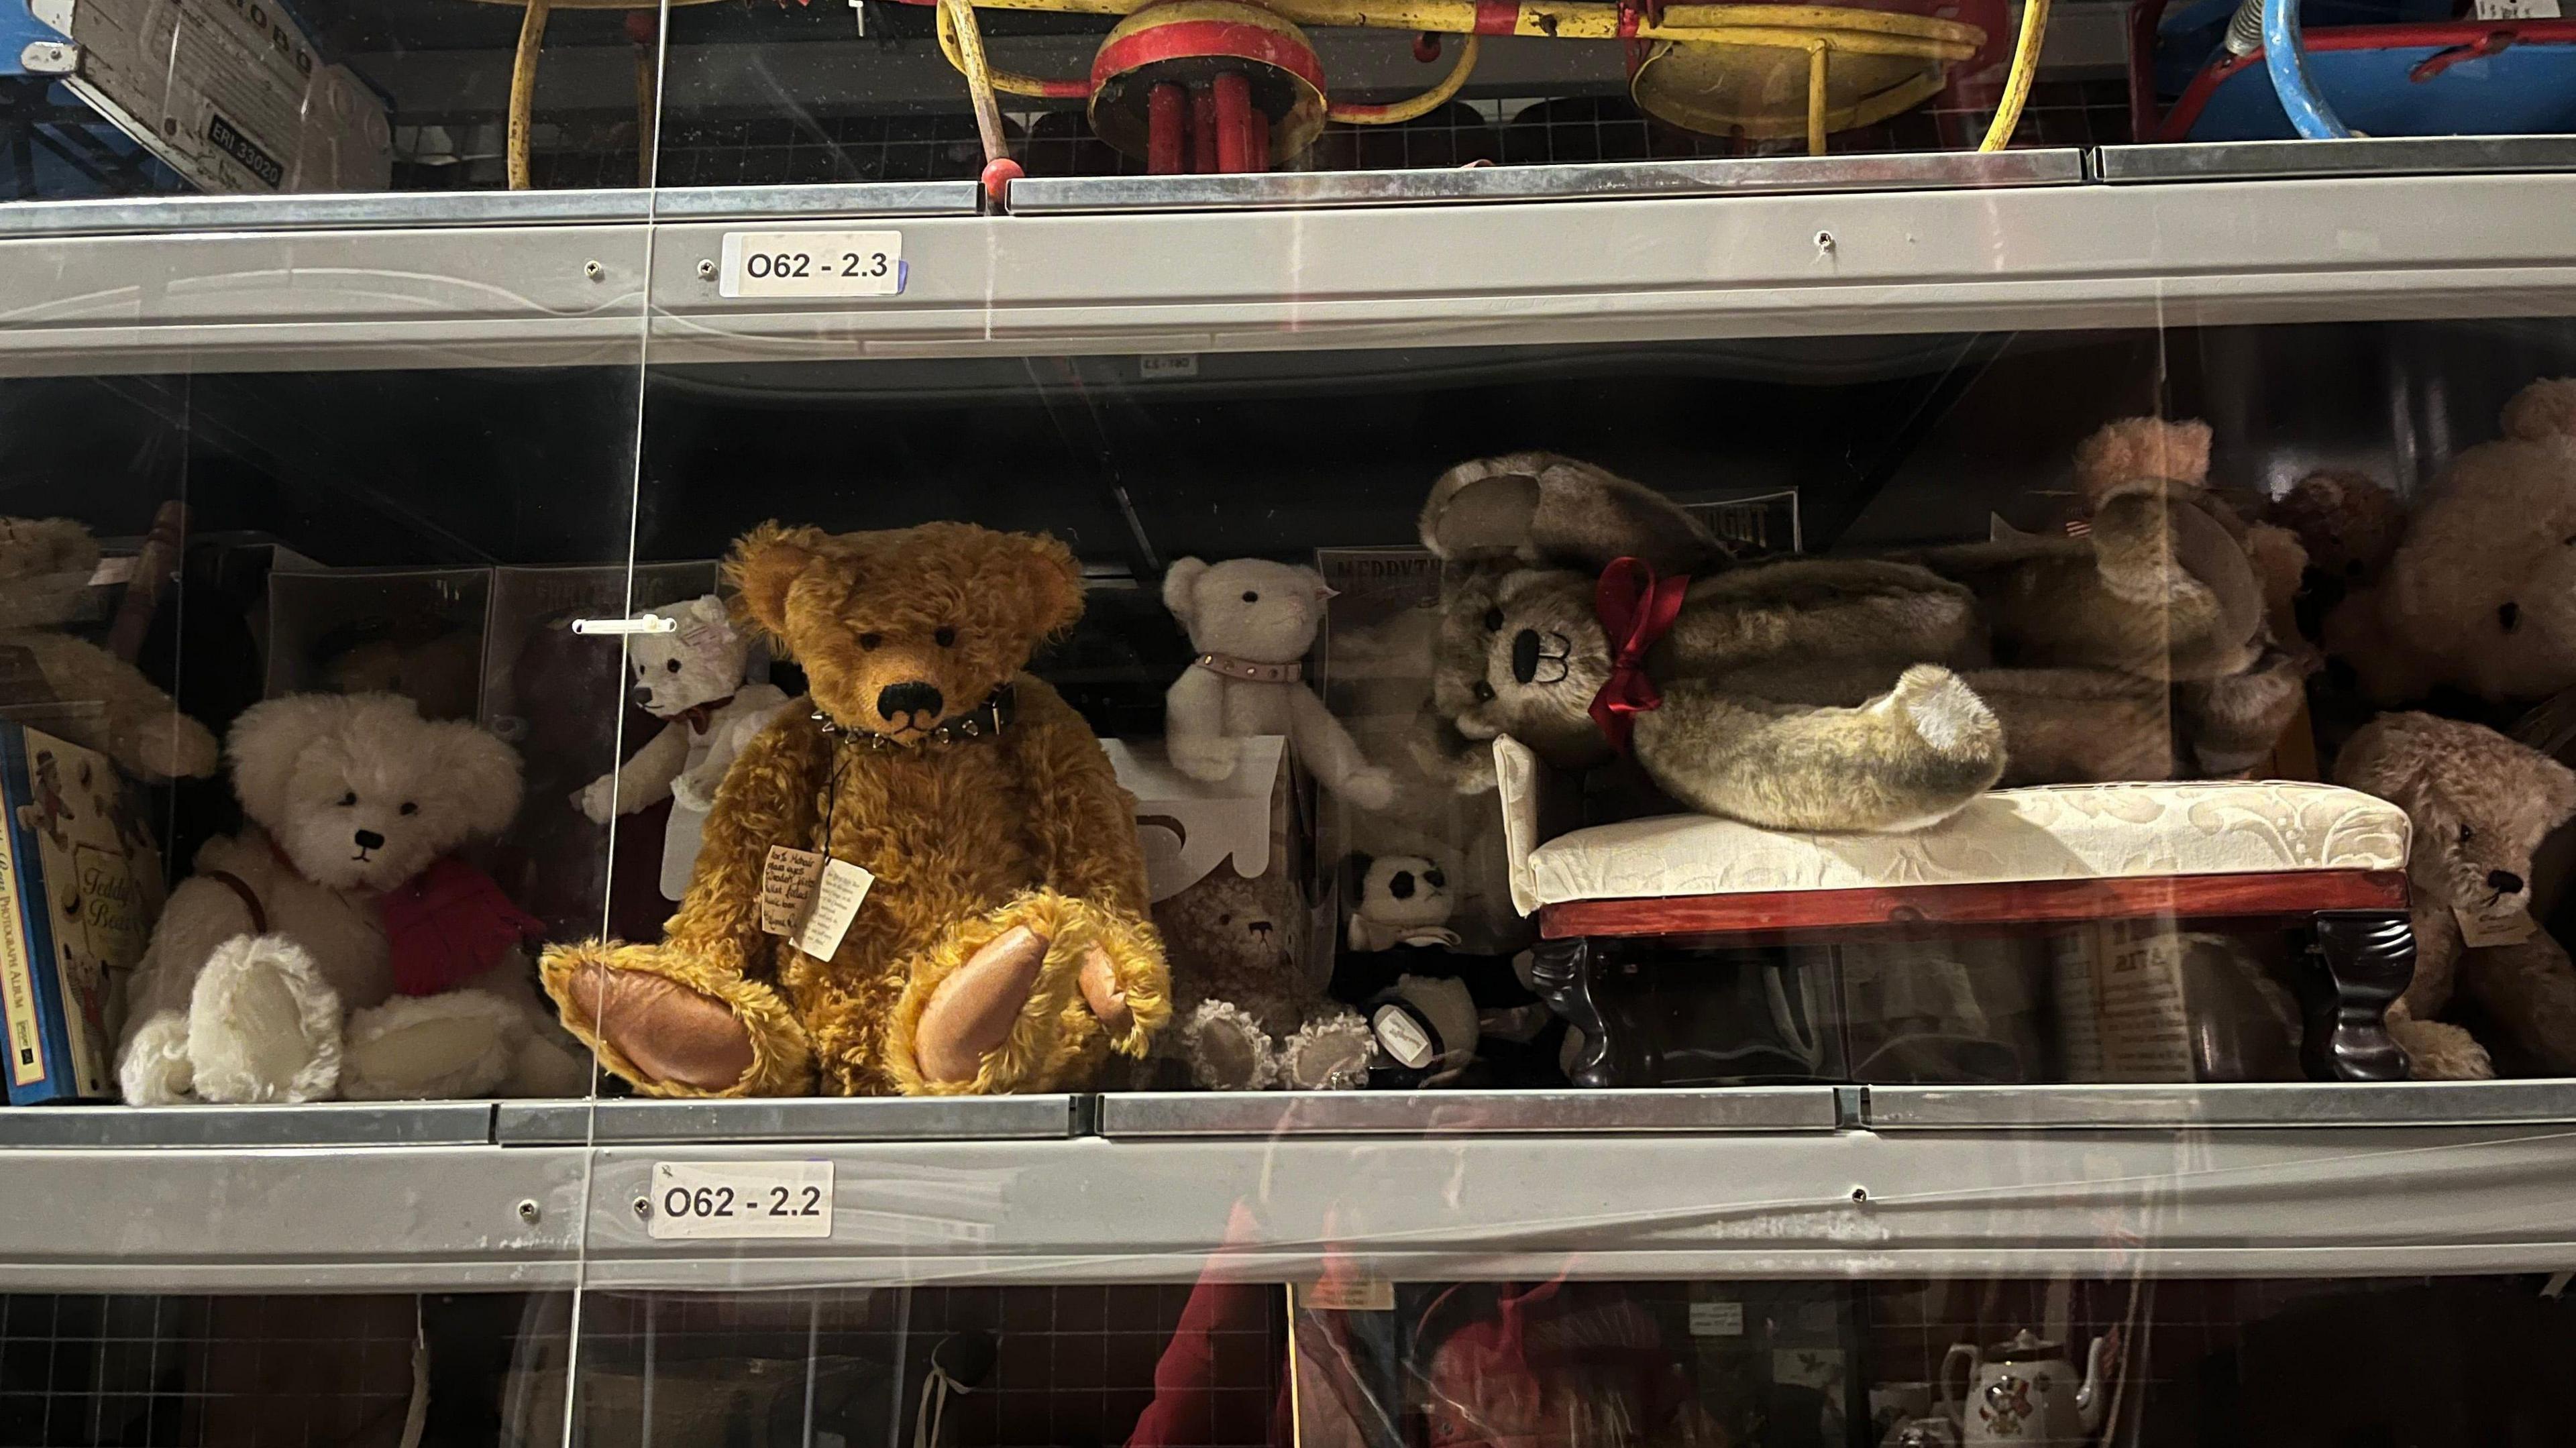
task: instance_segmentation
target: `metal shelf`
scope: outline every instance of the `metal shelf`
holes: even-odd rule
[[[2184,1276],[2557,1271],[2576,1259],[2576,1084],[2548,1082],[2447,1087],[2033,1088],[1200,1097],[1053,1097],[959,1101],[573,1102],[128,1111],[118,1108],[0,1112],[0,1161],[13,1209],[0,1220],[0,1291],[456,1290],[593,1285],[683,1290],[952,1282],[1188,1281],[1211,1268],[1277,1281],[1315,1277],[1328,1254],[1367,1274],[1403,1279],[1570,1273],[1592,1277],[2001,1275],[2140,1271]],[[782,1160],[832,1161],[837,1205],[829,1239],[751,1242],[654,1240],[642,1211],[655,1163]]]
[[[449,198],[393,197],[0,206],[0,373],[664,363],[1525,344],[2303,321],[2576,314],[2576,257],[2564,243],[2576,182],[2559,153],[2490,142],[2463,150],[2318,146],[2285,159],[2153,148],[1997,158],[1704,163],[1413,173],[1415,179],[1275,177],[1196,186],[1076,181],[1029,183],[1027,214],[983,215],[964,184]],[[909,283],[897,297],[795,301],[721,298],[712,267],[727,229],[837,227],[859,216],[902,230]],[[2459,175],[2420,168],[2464,156],[2488,168]],[[1239,209],[1083,210],[1140,205]]]

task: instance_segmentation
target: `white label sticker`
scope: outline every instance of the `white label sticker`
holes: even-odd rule
[[[1376,1278],[1359,1278],[1337,1281],[1321,1281],[1303,1286],[1297,1294],[1297,1305],[1308,1310],[1338,1312],[1389,1312],[1395,1308],[1395,1291],[1392,1281]]]
[[[1694,1336],[1742,1336],[1744,1329],[1744,1307],[1739,1301],[1708,1301],[1689,1303],[1689,1332]]]
[[[789,297],[817,298],[895,295],[903,291],[908,277],[901,253],[902,234],[896,231],[781,231],[773,232],[728,232],[723,237],[719,295],[728,298]]]
[[[2476,0],[2474,11],[2477,20],[2555,19],[2564,16],[2560,0]]]
[[[832,1232],[833,1166],[828,1160],[742,1163],[656,1163],[653,1170],[647,1219],[649,1236],[654,1239],[762,1238],[828,1238]]]
[[[1139,357],[1139,372],[1141,380],[1188,379],[1199,375],[1199,357],[1195,354],[1146,354]]]
[[[810,911],[787,939],[792,947],[814,958],[828,961],[833,957],[872,884],[874,875],[859,866],[837,859],[827,859],[815,888]]]

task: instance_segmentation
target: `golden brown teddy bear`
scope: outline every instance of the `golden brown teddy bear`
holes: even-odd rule
[[[1089,726],[1048,686],[1022,671],[1035,645],[1076,621],[1084,600],[1076,562],[1057,540],[939,522],[905,530],[844,534],[766,524],[740,541],[726,568],[742,612],[805,669],[811,690],[741,752],[719,788],[687,895],[660,946],[593,944],[548,951],[543,974],[567,1024],[617,1074],[654,1096],[746,1096],[827,1094],[965,1094],[1062,1089],[1083,1084],[1112,1050],[1138,1057],[1170,1013],[1164,951],[1147,915],[1147,885],[1131,802]],[[762,929],[763,867],[779,846],[826,853],[876,876],[832,958],[815,959]]]

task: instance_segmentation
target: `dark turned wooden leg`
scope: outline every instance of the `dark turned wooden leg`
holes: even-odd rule
[[[2409,914],[2402,911],[2323,911],[2313,916],[2319,964],[2304,983],[2307,998],[2302,1056],[2307,1075],[2318,1080],[2389,1081],[2407,1078],[2408,1060],[2387,1033],[2384,1013],[2411,982],[2416,958]]]
[[[1549,1007],[1582,1035],[1583,1047],[1570,1072],[1572,1083],[1584,1087],[1608,1087],[1618,1085],[1611,1062],[1606,1023],[1592,995],[1592,967],[1599,955],[1586,938],[1544,940],[1532,948],[1532,989]]]

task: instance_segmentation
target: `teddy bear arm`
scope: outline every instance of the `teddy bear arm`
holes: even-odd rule
[[[200,968],[226,940],[249,933],[254,926],[240,898],[223,884],[203,876],[192,876],[172,890],[129,987],[128,1021],[138,1023],[158,1013],[187,1011]]]
[[[1357,802],[1368,807],[1383,807],[1391,793],[1391,782],[1383,771],[1371,766],[1340,720],[1333,715],[1314,691],[1299,684],[1288,689],[1291,737],[1298,758],[1328,791],[1354,795]]]
[[[1036,841],[1045,887],[1072,898],[1096,901],[1143,921],[1148,901],[1142,846],[1135,825],[1133,799],[1118,783],[1107,755],[1083,719],[1047,686],[1025,678],[1019,682],[1020,717],[1015,726],[1015,749],[1028,790],[1029,816],[1025,823]]]
[[[648,808],[671,795],[673,779],[681,772],[690,748],[685,725],[675,723],[666,725],[620,767],[593,784],[595,790],[605,783],[612,794],[614,812],[628,815]]]
[[[1664,707],[1637,715],[1635,755],[1660,787],[1692,808],[1778,830],[1905,830],[1925,827],[1953,813],[1997,781],[2005,764],[2004,739],[1996,716],[1950,670],[1920,664],[1906,671],[1893,689],[1857,709],[1786,706],[1736,696],[1703,681],[1683,681],[1665,690]]]
[[[1237,763],[1237,749],[1225,725],[1227,680],[1213,671],[1193,666],[1185,670],[1166,692],[1166,751],[1174,767],[1191,778],[1212,782],[1229,777]]]
[[[818,744],[803,732],[774,727],[757,736],[739,755],[704,827],[702,843],[683,902],[666,929],[669,947],[737,978],[768,962],[772,939],[759,928],[759,893],[769,851],[776,845],[810,849],[816,831],[814,782],[822,769]]]
[[[101,750],[133,774],[151,780],[212,775],[218,763],[218,746],[210,730],[179,711],[175,701],[131,664],[87,641],[63,635],[44,635],[33,646],[39,649],[39,667],[58,698],[99,706],[95,720],[68,720],[56,731],[75,743]]]

